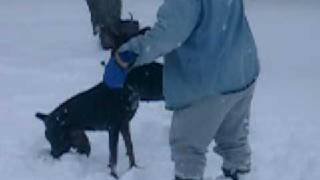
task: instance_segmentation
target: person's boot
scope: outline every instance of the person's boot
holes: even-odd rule
[[[249,171],[243,171],[237,170],[233,172],[229,170],[225,169],[222,169],[223,173],[224,174],[219,176],[214,180],[251,180],[250,177]]]

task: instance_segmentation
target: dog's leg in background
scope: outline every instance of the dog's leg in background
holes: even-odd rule
[[[111,171],[111,175],[117,179],[118,179],[118,176],[116,172],[117,159],[118,143],[119,139],[120,127],[119,125],[111,125],[110,129],[109,130],[109,149],[110,153],[109,160],[109,166]]]
[[[130,129],[129,124],[129,122],[125,123],[123,123],[120,130],[125,143],[126,148],[128,157],[129,157],[130,167],[130,168],[135,167],[137,167],[135,160],[134,152],[133,149],[133,145],[131,137]]]

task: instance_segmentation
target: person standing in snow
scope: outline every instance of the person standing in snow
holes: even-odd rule
[[[170,142],[172,158],[175,165],[175,180],[199,180],[203,178],[206,161],[206,153],[209,145],[213,140],[217,143],[214,151],[223,157],[222,174],[216,180],[248,180],[250,175],[251,153],[248,138],[249,112],[256,81],[260,71],[255,42],[245,15],[243,0],[165,0],[157,13],[157,21],[152,29],[144,35],[137,36],[120,47],[117,52],[120,58],[122,68],[128,68],[127,62],[132,62],[133,67],[148,63],[164,55],[164,87],[163,91],[165,98],[166,108],[173,111],[172,122],[170,132]],[[123,53],[132,54],[124,59]]]

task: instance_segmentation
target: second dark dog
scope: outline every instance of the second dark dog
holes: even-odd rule
[[[45,125],[45,136],[51,146],[51,154],[54,158],[58,158],[72,148],[74,148],[80,153],[89,156],[90,152],[90,145],[89,140],[85,133],[85,130],[101,131],[109,131],[109,148],[110,152],[109,161],[109,166],[111,170],[111,175],[118,178],[115,169],[117,162],[117,150],[119,134],[123,137],[129,158],[130,167],[136,166],[135,158],[133,148],[130,131],[130,125],[129,123],[135,114],[140,100],[146,101],[163,100],[162,87],[162,74],[163,68],[162,64],[156,63],[153,63],[132,69],[129,73],[124,88],[117,90],[111,90],[102,82],[88,90],[78,94],[64,102],[49,114],[40,113],[36,113],[36,117],[42,120]]]

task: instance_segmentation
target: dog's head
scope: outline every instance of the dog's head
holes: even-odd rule
[[[42,121],[44,123],[45,127],[45,136],[49,143],[50,143],[51,149],[51,154],[54,158],[58,158],[60,157],[65,153],[69,151],[71,147],[75,148],[79,153],[85,154],[88,156],[90,153],[90,145],[87,136],[83,133],[85,132],[80,133],[76,131],[69,131],[66,125],[64,120],[59,117],[55,116],[48,115],[41,113],[36,113],[36,117]]]
[[[104,49],[107,50],[111,49],[112,51],[117,50],[120,46],[128,41],[132,38],[136,36],[144,34],[152,28],[148,27],[140,28],[140,26],[139,21],[135,20],[132,18],[133,19],[123,20],[119,20],[119,27],[115,29],[117,29],[116,33],[111,33],[110,29],[115,28],[111,25],[104,28],[102,28],[102,33],[100,33],[100,37],[102,40],[104,44]]]
[[[45,136],[49,143],[50,143],[51,149],[51,154],[54,158],[58,158],[64,153],[69,151],[71,147],[71,145],[66,128],[65,128],[62,120],[58,117],[52,117],[52,116],[40,113],[36,113],[36,117],[40,119],[44,123],[45,127]]]

